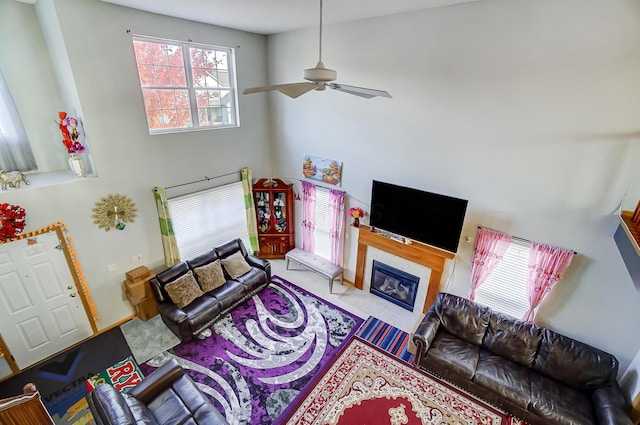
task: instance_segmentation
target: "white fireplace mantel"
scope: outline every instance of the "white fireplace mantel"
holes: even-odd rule
[[[372,231],[370,227],[361,225],[359,229],[357,259],[355,281],[355,287],[362,290],[363,286],[365,271],[365,267],[368,247],[373,247],[422,265],[431,269],[428,286],[423,308],[424,314],[435,301],[437,295],[440,290],[440,283],[446,260],[455,258],[455,253],[447,251],[418,242],[414,242],[407,244],[381,235]]]

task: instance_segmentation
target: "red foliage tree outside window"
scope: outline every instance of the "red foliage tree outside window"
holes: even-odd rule
[[[185,129],[215,127],[236,125],[235,82],[233,76],[232,49],[200,46],[177,42],[172,42],[136,37],[133,42],[138,71],[144,102],[148,124],[151,133]]]

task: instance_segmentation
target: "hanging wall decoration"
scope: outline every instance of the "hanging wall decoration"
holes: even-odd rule
[[[110,194],[96,203],[96,205],[92,210],[93,212],[92,217],[99,228],[103,228],[108,232],[111,228],[115,228],[119,230],[124,230],[126,223],[133,222],[137,211],[134,201],[125,195],[117,194]]]
[[[342,162],[309,155],[304,155],[302,169],[304,177],[311,179],[325,182],[334,185],[341,185],[342,166],[343,166]]]
[[[6,203],[0,203],[0,242],[8,241],[17,237],[24,229],[26,225],[26,213],[23,207]]]

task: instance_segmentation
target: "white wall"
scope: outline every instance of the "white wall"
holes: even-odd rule
[[[51,187],[25,187],[0,193],[0,201],[20,205],[27,210],[27,231],[32,231],[60,220],[66,224],[76,249],[101,319],[99,327],[104,328],[131,315],[133,310],[122,298],[121,287],[125,272],[141,264],[162,269],[164,261],[156,210],[152,190],[153,186],[169,186],[236,171],[245,166],[252,167],[256,176],[266,175],[270,168],[269,125],[266,99],[240,100],[241,128],[149,136],[145,117],[129,29],[133,33],[217,45],[237,47],[238,79],[264,82],[266,78],[266,39],[262,36],[165,17],[116,6],[96,0],[53,0],[69,61],[73,85],[78,93],[66,93],[62,97],[72,104],[78,98],[81,105],[65,104],[43,113],[45,119],[38,126],[50,126],[54,129],[51,143],[58,144],[64,152],[55,121],[59,108],[72,108],[81,112],[98,176]],[[139,208],[137,218],[122,231],[114,230],[107,232],[94,225],[91,216],[94,204],[109,193],[121,193],[133,199]],[[105,266],[115,262],[119,269],[109,273]],[[131,264],[131,258],[137,255],[143,256],[139,264]]]
[[[65,166],[68,156],[65,149],[49,149],[55,139],[62,139],[55,121],[58,117],[57,113],[63,106],[62,96],[52,66],[34,6],[12,0],[0,0],[0,70],[4,76],[32,147],[35,158],[40,170],[49,172],[59,170]]]
[[[372,178],[468,199],[469,207],[449,291],[463,295],[467,292],[472,244],[464,244],[465,235],[474,239],[477,225],[493,227],[521,237],[574,249],[579,253],[565,278],[539,309],[538,323],[613,353],[620,360],[622,373],[639,350],[640,301],[611,236],[617,223],[614,213],[629,183],[629,170],[637,166],[640,131],[640,4],[631,0],[539,0],[485,0],[478,2],[325,27],[323,53],[325,65],[338,71],[338,82],[388,90],[394,98],[365,100],[336,91],[310,92],[294,101],[276,92],[270,95],[274,124],[274,153],[277,175],[300,180],[302,155],[311,154],[344,161],[343,186],[353,203],[369,205]],[[268,38],[269,83],[301,82],[303,70],[317,62],[317,31],[283,33]],[[347,277],[354,278],[356,231],[350,228]]]

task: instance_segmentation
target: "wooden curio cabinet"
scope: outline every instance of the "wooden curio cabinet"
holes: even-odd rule
[[[262,258],[283,258],[287,252],[295,247],[294,230],[293,185],[284,183],[281,179],[260,179],[253,186],[253,192],[256,211],[260,250],[258,255]]]

